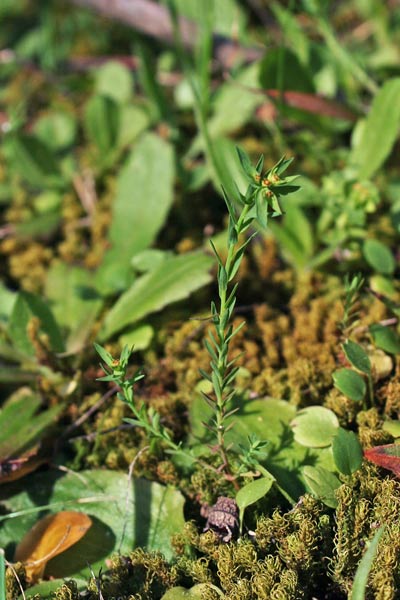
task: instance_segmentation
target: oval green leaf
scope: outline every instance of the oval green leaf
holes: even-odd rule
[[[366,392],[366,383],[362,376],[357,372],[351,369],[343,368],[334,372],[332,375],[335,387],[347,397],[356,402],[364,399]]]
[[[386,245],[374,239],[367,239],[363,245],[363,254],[366,260],[371,267],[380,274],[389,275],[393,274],[396,264],[392,253]]]
[[[327,506],[333,508],[337,508],[337,501],[335,495],[336,490],[338,489],[341,483],[337,476],[333,473],[322,467],[305,466],[302,470],[306,485],[310,492],[316,497],[320,499]]]
[[[337,431],[339,424],[337,417],[332,411],[324,407],[318,406],[312,406],[299,411],[295,418],[292,420],[291,424],[294,434],[295,440],[304,446],[312,448],[329,446],[332,442],[332,440]]]
[[[360,371],[369,375],[371,374],[371,365],[370,360],[367,354],[362,347],[358,344],[348,339],[343,345],[343,349],[346,357],[353,366]]]
[[[371,335],[376,346],[386,352],[393,354],[400,354],[400,336],[394,330],[380,324],[372,324],[369,328]]]
[[[332,443],[332,450],[335,463],[340,473],[349,476],[360,468],[363,460],[363,452],[359,441],[355,433],[341,428],[340,427]]]
[[[275,479],[272,475],[268,476],[265,476],[249,483],[240,489],[236,496],[236,502],[239,508],[240,514],[240,522],[242,523],[245,508],[256,502],[265,496],[269,491],[274,483]]]

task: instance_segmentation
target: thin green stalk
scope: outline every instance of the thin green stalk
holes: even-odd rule
[[[1,547],[0,550],[0,600],[6,600],[6,587],[5,568],[5,560],[4,551]]]
[[[336,37],[330,25],[323,16],[316,16],[317,22],[319,30],[325,41],[328,47],[337,58],[353,75],[364,87],[373,94],[376,94],[379,88],[375,82],[353,58],[350,53],[345,50]]]
[[[229,392],[226,392],[226,380],[230,373],[228,365],[228,354],[230,342],[231,328],[229,321],[229,305],[227,301],[229,275],[232,270],[233,264],[236,258],[240,266],[243,257],[237,257],[237,244],[229,244],[228,253],[224,267],[226,277],[220,280],[219,290],[220,302],[220,308],[218,318],[215,323],[219,344],[217,349],[218,353],[218,358],[217,367],[214,371],[216,375],[218,383],[214,385],[214,389],[216,400],[216,425],[218,445],[219,451],[223,461],[224,468],[229,472],[229,463],[226,451],[224,435],[226,431],[225,421],[226,415],[226,406],[230,396]],[[247,229],[244,225],[250,206],[245,204],[236,225],[236,229],[238,234]]]

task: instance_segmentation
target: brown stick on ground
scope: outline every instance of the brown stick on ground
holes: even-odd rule
[[[164,6],[148,0],[71,0],[74,4],[93,10],[102,15],[132,27],[144,34],[155,37],[168,43],[173,43],[173,29],[168,9]],[[226,37],[214,33],[214,58],[225,68],[229,68],[238,60],[249,62],[256,60],[262,57],[264,53],[264,49],[260,47],[245,47]],[[197,32],[197,25],[188,19],[180,16],[179,24],[182,43],[188,48],[192,48],[196,42]]]

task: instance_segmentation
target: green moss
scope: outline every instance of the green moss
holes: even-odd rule
[[[398,516],[400,509],[400,483],[392,478],[387,477],[382,480],[376,476],[376,467],[367,464],[354,475],[351,483],[341,486],[338,492],[338,507],[336,513],[337,527],[335,539],[335,546],[331,566],[333,578],[344,590],[349,591],[351,587],[357,565],[365,550],[366,542],[371,539],[376,530],[380,525],[385,524],[386,528],[385,533],[382,539],[372,568],[370,580],[370,598],[396,599],[400,583],[400,573],[397,566],[400,560],[400,525]]]
[[[67,581],[55,592],[54,596],[54,600],[79,600],[80,596],[76,582],[72,581]]]

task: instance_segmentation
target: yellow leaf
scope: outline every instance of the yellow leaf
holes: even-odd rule
[[[92,524],[92,519],[83,513],[72,511],[62,511],[58,513],[49,515],[43,518],[34,525],[17,546],[15,553],[15,561],[23,562],[26,570],[27,577],[31,582],[35,582],[42,577],[47,563],[50,559],[63,552],[80,540],[85,534]]]

